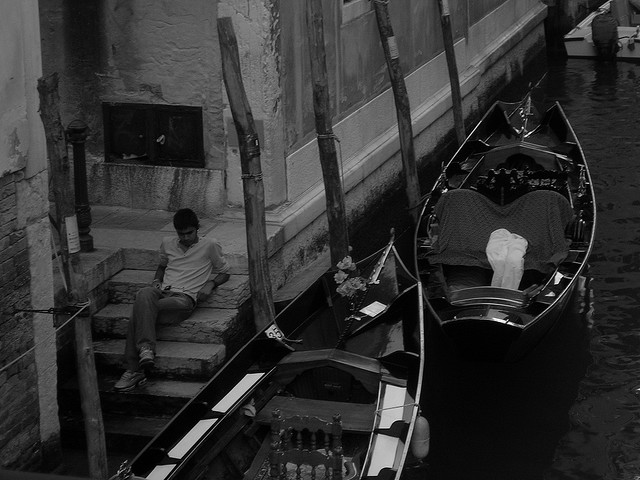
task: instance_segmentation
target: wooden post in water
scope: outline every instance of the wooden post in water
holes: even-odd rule
[[[417,222],[419,214],[418,207],[420,203],[421,195],[416,163],[413,138],[410,104],[399,59],[399,54],[396,41],[389,17],[388,6],[388,0],[373,0],[378,27],[394,95],[398,125],[400,145],[403,162],[405,181],[405,185],[408,207],[414,222]]]
[[[328,220],[329,237],[332,267],[349,254],[349,244],[344,191],[341,176],[341,171],[337,156],[335,143],[337,139],[333,133],[331,113],[323,29],[322,0],[307,0],[307,21],[313,90],[313,101],[317,139],[325,189],[326,208]]]
[[[222,62],[223,77],[236,130],[239,141],[246,221],[246,232],[249,267],[249,278],[255,327],[258,331],[272,322],[275,316],[268,264],[266,226],[264,208],[264,189],[260,158],[260,147],[251,110],[244,87],[241,72],[237,42],[231,19],[227,17],[217,19],[218,31]]]
[[[466,137],[462,107],[462,99],[453,41],[453,37],[448,0],[438,0],[441,17],[441,21],[445,52],[450,80],[450,84],[452,99],[452,105],[456,135],[459,147],[463,143]]]
[[[50,174],[54,197],[59,244],[62,252],[64,276],[68,287],[67,293],[68,301],[76,304],[88,301],[87,285],[82,269],[77,222],[75,214],[75,202],[70,173],[64,129],[61,122],[59,111],[58,75],[54,74],[38,79],[38,89],[40,101],[40,113],[44,128],[51,169]],[[98,480],[108,479],[108,469],[104,428],[96,373],[91,330],[91,314],[77,316],[74,323],[78,380],[85,430],[90,478]],[[86,312],[90,311],[90,307],[86,307]]]

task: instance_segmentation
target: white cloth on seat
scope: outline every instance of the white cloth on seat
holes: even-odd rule
[[[486,253],[490,264],[494,272],[491,285],[496,287],[500,287],[517,290],[523,275],[524,267],[524,256],[528,246],[528,242],[524,237],[510,232],[503,228],[492,231],[486,247]]]

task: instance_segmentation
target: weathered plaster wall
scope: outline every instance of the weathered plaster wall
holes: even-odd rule
[[[545,48],[543,23],[547,8],[537,0],[507,0],[467,30],[468,38],[456,39],[455,47],[463,97],[465,118],[487,108],[497,93],[515,77],[522,74],[525,62]],[[348,215],[352,221],[370,205],[375,203],[378,195],[391,185],[398,185],[402,168],[392,92],[387,90],[335,124],[334,132],[341,140],[340,146],[344,168],[344,183],[347,194]],[[317,236],[323,229],[318,224],[326,224],[324,217],[325,206],[320,169],[317,165],[317,146],[314,139],[287,155],[287,173],[291,204],[279,209],[271,218],[283,225],[283,241],[288,252],[283,252],[281,258],[288,259],[291,271],[300,266],[298,259],[307,257],[308,253],[303,253],[305,242],[309,250],[318,245]],[[417,156],[426,160],[454,128],[447,65],[444,53],[440,52],[433,59],[406,75],[406,83],[412,109],[414,141]]]
[[[193,0],[178,2],[156,2],[149,0],[134,3],[115,1],[105,2],[104,15],[105,42],[107,46],[106,69],[101,78],[101,97],[102,101],[154,103],[201,106],[203,110],[205,169],[173,169],[173,173],[162,167],[141,167],[108,165],[96,160],[91,168],[96,177],[93,201],[100,203],[172,210],[188,205],[202,214],[213,214],[222,211],[226,202],[224,172],[225,164],[219,52],[217,45],[217,5],[215,1]],[[116,182],[119,178],[128,179],[125,183]],[[107,191],[106,185],[119,186]],[[119,200],[126,192],[128,197]]]
[[[200,214],[213,215],[222,211],[226,204],[225,172],[226,161],[222,98],[222,84],[216,22],[218,9],[216,0],[188,0],[177,2],[157,2],[150,0],[127,2],[112,0],[101,2],[88,2],[81,0],[41,0],[41,15],[45,74],[58,70],[61,75],[62,118],[64,126],[77,117],[88,124],[90,133],[87,143],[90,203],[145,208],[171,209],[191,204]],[[102,102],[125,102],[197,106],[203,109],[205,169],[176,168],[182,171],[175,175],[160,167],[104,163]],[[206,181],[206,195],[201,189]],[[177,178],[184,183],[175,186]]]
[[[104,41],[108,47],[106,55],[106,70],[101,77],[101,97],[103,101],[154,103],[201,106],[203,111],[206,163],[207,168],[223,168],[223,135],[221,97],[221,76],[217,38],[217,6],[215,1],[191,0],[176,2],[159,2],[151,0],[132,2],[111,1],[106,2],[103,13],[105,36]]]
[[[221,212],[226,202],[224,186],[224,171],[215,169],[177,168],[161,166],[148,166],[144,165],[132,166],[101,162],[91,162],[88,166],[88,175],[91,179],[90,203],[124,206],[134,208],[160,209],[174,211],[187,206],[199,214],[212,216]]]
[[[281,38],[283,25],[282,20],[281,1],[249,0],[220,0],[218,17],[229,17],[232,21],[238,44],[238,48],[244,86],[254,119],[261,129],[261,165],[264,176],[265,202],[267,207],[273,207],[287,201],[288,197],[286,178],[282,127],[283,119],[282,104],[283,100],[282,81],[286,74],[282,65]],[[227,150],[227,187],[228,203],[233,206],[243,206],[243,190],[241,176],[241,160],[237,144],[229,144]],[[227,134],[233,136],[228,130],[234,129],[231,113],[228,107],[228,98],[224,98]]]
[[[46,168],[45,148],[42,139],[42,131],[38,113],[38,100],[34,82],[40,69],[39,45],[34,40],[39,31],[38,24],[32,25],[29,16],[37,12],[37,1],[13,2],[4,0],[1,5],[6,5],[2,15],[2,28],[0,32],[0,105],[0,175],[26,168],[28,177]]]
[[[87,142],[87,147],[90,152],[102,151],[102,115],[100,105],[100,95],[101,77],[105,70],[105,56],[104,27],[102,2],[85,2],[81,0],[39,0],[42,60],[42,68],[45,75],[56,72],[59,78],[60,111],[62,123],[66,127],[73,119],[80,119],[89,126],[90,135]]]
[[[350,171],[354,165],[363,164],[372,148],[391,130],[397,129],[395,107],[379,37],[375,14],[369,1],[368,8],[359,16],[343,24],[340,11],[334,12],[332,8],[325,9],[325,24],[337,23],[336,36],[325,41],[328,54],[327,66],[333,95],[340,100],[335,107],[334,132],[340,140],[340,150],[345,170]],[[416,122],[413,133],[418,135],[450,107],[450,102],[437,106],[448,93],[449,77],[443,45],[437,2],[404,0],[390,3],[389,13],[396,37],[411,106]],[[282,78],[286,85],[284,128],[287,142],[286,165],[288,201],[293,202],[309,194],[323,182],[315,138],[308,58],[304,37],[294,38],[295,25],[305,22],[303,3],[283,0],[287,5],[283,31],[284,66],[292,72]],[[450,1],[455,33],[457,64],[462,81],[479,74],[473,60],[508,39],[508,32],[532,11],[546,8],[539,0],[487,0],[475,3],[468,13],[466,0]],[[476,19],[473,25],[466,24],[470,15]],[[473,87],[473,82],[467,83],[467,95]],[[472,95],[465,99],[467,105],[474,100]],[[372,168],[362,165],[368,172]]]
[[[0,1],[0,104],[0,296],[2,303],[0,312],[0,468],[35,470],[59,457],[59,423],[57,413],[57,374],[55,340],[52,315],[29,313],[24,310],[53,307],[53,288],[48,210],[48,186],[43,128],[38,113],[37,81],[41,74],[41,63],[39,39],[38,2],[34,0]]]

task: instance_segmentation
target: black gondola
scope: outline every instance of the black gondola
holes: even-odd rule
[[[593,186],[583,151],[561,107],[557,102],[540,117],[536,113],[529,96],[517,104],[498,102],[491,107],[443,169],[440,177],[424,202],[415,242],[418,267],[425,290],[426,314],[434,319],[461,355],[470,358],[498,361],[516,361],[533,348],[558,320],[585,270],[593,246],[596,221]],[[499,278],[504,264],[493,267],[486,249],[492,233],[500,228],[527,240],[526,252],[521,259],[522,277],[504,285],[504,278]]]

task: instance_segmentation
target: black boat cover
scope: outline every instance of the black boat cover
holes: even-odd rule
[[[504,228],[525,238],[529,245],[524,257],[526,270],[532,269],[545,273],[551,272],[567,256],[569,247],[565,237],[565,228],[572,219],[574,214],[569,202],[563,195],[550,190],[538,190],[530,192],[506,205],[499,205],[480,193],[469,189],[453,189],[443,194],[436,205],[435,212],[439,222],[440,232],[428,261],[433,264],[475,266],[491,269],[486,253],[486,248],[491,232],[499,228]]]

